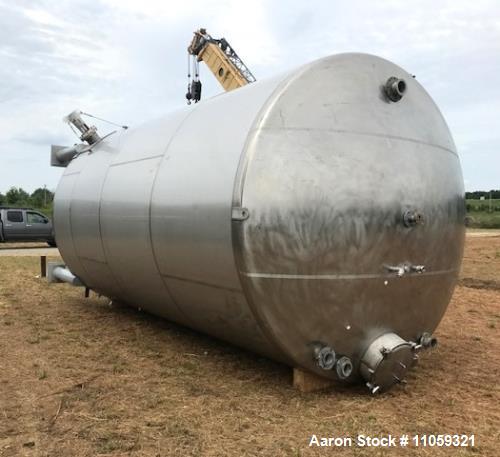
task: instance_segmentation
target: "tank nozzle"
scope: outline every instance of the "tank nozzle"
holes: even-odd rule
[[[421,347],[425,349],[434,348],[436,347],[438,343],[437,338],[433,337],[430,333],[424,332],[419,339],[419,345],[421,345]]]
[[[384,91],[386,95],[390,100],[394,102],[398,102],[403,96],[406,91],[407,85],[406,87],[406,82],[402,79],[393,76],[388,79],[384,87]]]
[[[350,358],[346,356],[341,356],[337,361],[336,365],[336,369],[337,375],[339,379],[344,380],[350,377],[353,371],[353,364]]]
[[[322,345],[315,345],[313,353],[314,354],[314,358],[318,366],[324,370],[331,370],[335,365],[336,359],[336,355],[334,350],[330,346]]]

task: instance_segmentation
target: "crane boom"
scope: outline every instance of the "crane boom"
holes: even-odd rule
[[[214,75],[224,89],[228,91],[236,89],[245,85],[256,81],[256,79],[248,68],[230,45],[225,38],[217,39],[212,38],[203,28],[194,32],[193,38],[188,48],[189,56],[192,56],[192,61],[193,76],[188,70],[188,76],[190,79],[188,89],[186,96],[189,104],[191,100],[198,102],[201,96],[201,82],[199,81],[198,66],[198,62],[203,61]]]

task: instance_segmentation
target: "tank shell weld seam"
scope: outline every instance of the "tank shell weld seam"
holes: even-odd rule
[[[106,261],[97,259],[92,257],[81,255],[78,256],[78,258],[84,260],[98,263],[100,264],[109,266],[109,263]]]
[[[284,76],[273,90],[257,113],[251,126],[248,130],[237,167],[234,179],[232,198],[232,207],[243,207],[244,191],[247,179],[248,170],[256,155],[256,148],[259,138],[256,134],[268,120],[284,93],[310,69],[311,64],[306,64],[294,74],[290,73]],[[290,365],[298,365],[289,354],[287,345],[282,344],[276,330],[271,327],[264,316],[264,314],[252,297],[252,287],[241,272],[246,265],[243,259],[243,241],[244,235],[239,222],[232,221],[231,241],[234,263],[242,291],[245,296],[247,305],[263,335],[284,361]]]
[[[98,241],[100,245],[102,254],[104,259],[102,263],[108,266],[110,277],[113,278],[116,287],[119,292],[118,296],[124,296],[124,292],[126,288],[122,279],[115,269],[110,268],[112,256],[108,247],[105,239],[103,236],[102,213],[103,193],[108,179],[109,173],[111,169],[110,165],[112,164],[113,159],[111,158],[107,168],[101,181],[98,195],[97,210]],[[80,260],[83,269],[88,277],[89,273],[89,266],[85,266]],[[71,228],[71,238],[74,239],[73,232]],[[121,137],[119,137],[117,141],[121,141]]]
[[[185,278],[177,276],[165,274],[161,274],[161,278],[172,279],[188,282],[205,286],[223,290],[230,292],[238,293],[243,294],[243,291],[240,289],[227,287],[194,279]]]
[[[163,154],[159,154],[155,155],[132,160],[117,162],[110,164],[110,168],[113,167],[134,163],[150,160],[159,158],[163,157]]]
[[[392,278],[403,279],[393,274],[362,274],[358,275],[352,274],[328,275],[300,275],[290,274],[268,273],[246,272],[239,272],[244,276],[253,278],[276,279],[288,279],[311,280],[335,280],[358,279],[363,279]],[[446,270],[429,271],[411,275],[406,277],[418,277],[438,275],[446,275],[452,273],[456,273],[458,269],[450,269]]]
[[[284,75],[282,79],[268,97],[266,101],[256,115],[253,122],[246,135],[236,172],[233,189],[232,206],[242,206],[244,188],[249,164],[252,162],[255,151],[254,147],[258,137],[255,133],[262,130],[270,115],[282,96],[290,86],[300,79],[301,76],[309,70],[311,63],[307,63],[298,69],[296,74],[289,73]]]
[[[343,134],[347,134],[368,136],[380,138],[386,138],[414,143],[423,145],[443,150],[444,151],[450,153],[458,158],[458,154],[454,151],[443,146],[427,142],[412,138],[402,137],[395,135],[382,134],[349,130],[327,128],[305,127],[307,128],[295,127],[259,127],[253,131],[269,131],[278,130],[301,131],[322,131]]]
[[[165,278],[162,274],[153,236],[152,220],[153,198],[159,174],[163,164],[165,161],[170,148],[178,133],[182,128],[190,117],[196,112],[196,109],[192,109],[182,118],[164,147],[163,151],[160,155],[159,164],[153,178],[147,202],[148,219],[147,240],[151,252],[152,258],[157,274],[158,274],[163,285],[163,290],[169,298],[179,313],[189,325],[193,326],[192,321],[188,314],[183,310],[174,296]]]

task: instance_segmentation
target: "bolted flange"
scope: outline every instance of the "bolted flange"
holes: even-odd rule
[[[413,365],[414,347],[410,342],[404,340],[394,333],[387,333],[380,336],[371,342],[361,358],[360,371],[363,378],[367,381],[367,385],[372,393],[381,392],[387,390],[395,384],[406,384],[404,378],[409,368]]]

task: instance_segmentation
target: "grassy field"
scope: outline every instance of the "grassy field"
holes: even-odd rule
[[[488,199],[483,200],[473,199],[467,199],[466,204],[470,206],[470,211],[487,211],[491,208],[493,210],[500,210],[500,199],[492,199],[490,207],[490,200]]]
[[[469,218],[469,226],[477,228],[500,228],[500,199],[496,199],[488,200],[467,199],[466,202],[467,210],[467,214]]]
[[[469,219],[468,226],[474,228],[495,229],[500,228],[500,211],[490,213],[488,212],[469,212],[468,215]]]
[[[434,351],[423,354],[420,363],[408,377],[408,385],[396,388],[379,397],[371,397],[364,387],[334,389],[302,395],[291,387],[291,370],[284,366],[141,312],[117,305],[93,295],[85,300],[82,290],[65,285],[48,284],[38,277],[38,259],[34,257],[0,257],[0,457],[34,456],[72,457],[77,456],[201,456],[205,457],[273,456],[319,456],[336,455],[336,449],[308,447],[311,435],[336,436],[454,433],[476,434],[476,445],[472,448],[343,449],[341,455],[353,456],[412,455],[437,456],[500,456],[500,386],[500,234],[486,238],[475,232],[467,240],[461,279],[448,310],[437,332],[440,344]]]

